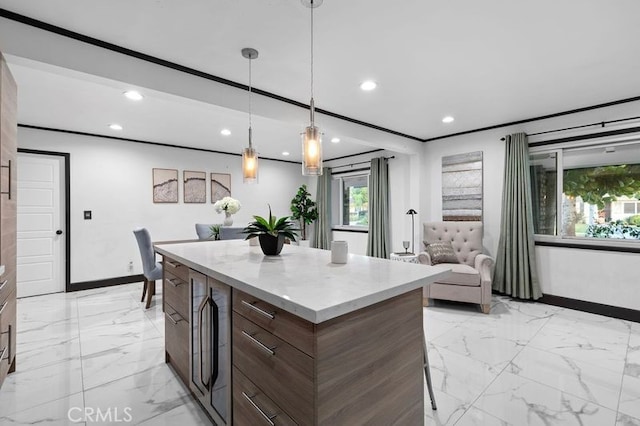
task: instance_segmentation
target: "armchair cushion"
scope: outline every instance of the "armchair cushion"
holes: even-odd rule
[[[451,268],[451,273],[446,277],[438,280],[437,283],[466,286],[480,286],[481,280],[479,271],[472,267],[464,264],[454,263],[442,263],[440,266]]]
[[[451,264],[455,263],[459,263],[457,256],[451,243],[447,241],[443,241],[439,242],[435,242],[431,243],[426,246],[426,251],[429,255],[431,260],[431,264],[434,265],[446,263]]]

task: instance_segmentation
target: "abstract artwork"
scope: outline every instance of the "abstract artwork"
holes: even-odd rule
[[[482,221],[482,201],[483,155],[482,151],[442,157],[442,208],[444,221]]]
[[[174,169],[169,169],[153,168],[153,203],[178,203],[178,170]]]
[[[184,203],[206,203],[206,172],[192,171],[183,171],[183,193]]]
[[[211,203],[214,203],[219,200],[227,196],[231,196],[231,175],[227,174],[211,173]]]

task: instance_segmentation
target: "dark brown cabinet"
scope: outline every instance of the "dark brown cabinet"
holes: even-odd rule
[[[16,352],[16,213],[17,209],[16,196],[17,124],[17,86],[2,55],[0,54],[0,180],[0,265],[4,266],[4,271],[0,277],[0,387],[8,373],[15,371],[16,362],[15,358]]]

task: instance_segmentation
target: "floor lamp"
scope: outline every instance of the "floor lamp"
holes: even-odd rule
[[[412,219],[412,237],[411,241],[412,243],[411,247],[412,251],[412,254],[415,254],[414,247],[414,215],[418,213],[413,209],[409,209],[406,214],[409,215],[411,215]]]

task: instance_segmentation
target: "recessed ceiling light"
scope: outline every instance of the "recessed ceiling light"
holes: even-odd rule
[[[138,92],[134,90],[124,91],[124,96],[131,100],[138,101],[142,100],[145,97]]]
[[[335,137],[331,139],[331,142],[334,143],[338,143],[340,142],[340,138],[336,137]]]
[[[231,135],[231,131],[228,129],[222,129],[220,133],[225,136],[227,136]]]
[[[283,151],[282,154],[284,156],[288,156],[291,154],[287,151]]]
[[[450,116],[447,116],[442,119],[443,124],[444,123],[450,123],[454,121],[454,117]]]
[[[377,83],[375,81],[369,80],[361,83],[360,88],[365,91],[369,91],[373,90],[377,87]]]
[[[121,125],[114,123],[109,125],[109,128],[116,131],[120,131],[124,129],[123,128]]]

